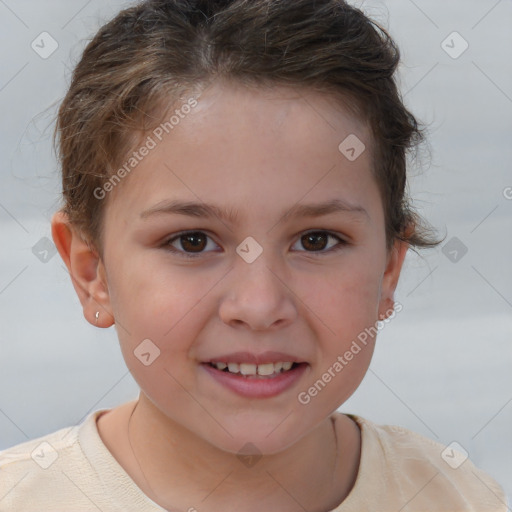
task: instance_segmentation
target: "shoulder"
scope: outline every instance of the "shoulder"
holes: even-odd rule
[[[348,415],[361,429],[361,456],[359,470],[355,485],[347,500],[357,500],[364,495],[365,502],[375,498],[375,507],[379,502],[381,511],[390,510],[394,507],[402,512],[423,510],[431,512],[438,511],[484,511],[503,512],[507,510],[506,499],[502,489],[492,478],[473,464],[466,454],[402,427],[390,425],[379,425],[355,415]],[[381,507],[384,502],[388,508]]]
[[[0,470],[4,476],[19,469],[30,469],[38,467],[48,470],[59,457],[59,455],[68,452],[73,449],[77,439],[76,433],[77,427],[69,427],[57,431],[47,435],[24,442],[7,449],[0,451]]]
[[[163,510],[140,490],[105,445],[98,430],[97,419],[110,408],[93,412],[77,426],[65,428],[0,452],[0,512],[38,512],[42,511],[63,512],[89,512],[93,510],[101,510],[105,512],[155,512]]]
[[[89,488],[94,489],[94,472],[81,448],[78,433],[85,424],[89,425],[101,411],[97,411],[89,416],[83,425],[65,428],[52,433],[14,446],[0,452],[0,512],[11,510],[50,510],[46,506],[53,506],[53,510],[60,510],[54,506],[74,503],[74,510],[87,510],[91,508],[91,499],[79,490],[85,477],[89,482]]]

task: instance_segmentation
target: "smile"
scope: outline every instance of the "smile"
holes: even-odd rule
[[[218,361],[214,360],[200,365],[210,379],[222,388],[245,398],[260,399],[275,397],[287,391],[300,387],[299,383],[310,365],[304,362],[278,361],[274,362],[242,363]]]
[[[245,376],[258,376],[267,377],[279,374],[291,370],[296,363],[287,361],[283,362],[270,362],[261,364],[241,363],[236,363],[232,362],[228,363],[222,362],[214,362],[210,363],[211,366],[219,370],[227,373],[238,374]]]

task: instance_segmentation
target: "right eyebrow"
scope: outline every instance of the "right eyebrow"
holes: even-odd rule
[[[190,202],[175,200],[165,200],[144,211],[140,214],[140,218],[145,219],[154,215],[171,214],[175,214],[202,218],[217,217],[227,221],[232,224],[236,223],[238,215],[234,210],[229,210],[212,204],[204,203]]]
[[[207,203],[190,202],[177,200],[165,200],[140,213],[140,218],[146,219],[155,215],[170,214],[175,214],[201,218],[216,217],[235,225],[239,218],[238,211]],[[314,218],[337,213],[344,213],[355,214],[363,220],[369,220],[369,213],[360,205],[353,204],[341,199],[337,198],[323,203],[298,204],[288,209],[279,219],[286,221],[291,217],[303,217]]]

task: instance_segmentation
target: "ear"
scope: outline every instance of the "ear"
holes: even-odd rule
[[[67,268],[76,292],[82,305],[85,318],[93,325],[100,327],[109,327],[114,323],[104,265],[96,250],[91,246],[71,224],[66,214],[59,210],[53,215],[51,223],[53,240]],[[98,319],[96,319],[96,312],[99,312]]]
[[[379,320],[383,320],[389,316],[390,316],[394,308],[394,292],[398,283],[402,267],[409,245],[408,243],[400,240],[396,240],[388,255],[386,266],[381,285],[381,295],[378,314]]]

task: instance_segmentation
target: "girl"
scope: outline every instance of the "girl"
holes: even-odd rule
[[[380,426],[360,417],[335,412],[356,390],[369,366],[379,324],[395,315],[394,293],[407,249],[435,247],[441,242],[411,207],[405,194],[407,151],[422,140],[416,120],[402,103],[393,77],[399,60],[398,50],[385,31],[342,0],[195,0],[149,0],[122,12],[102,28],[85,50],[59,112],[57,131],[63,178],[64,207],[52,217],[52,234],[90,324],[105,328],[115,325],[125,362],[141,389],[139,399],[111,410],[95,411],[81,424],[4,451],[1,456],[0,510],[205,511],[232,510],[257,511],[507,511],[502,489],[456,450],[399,427]]]

